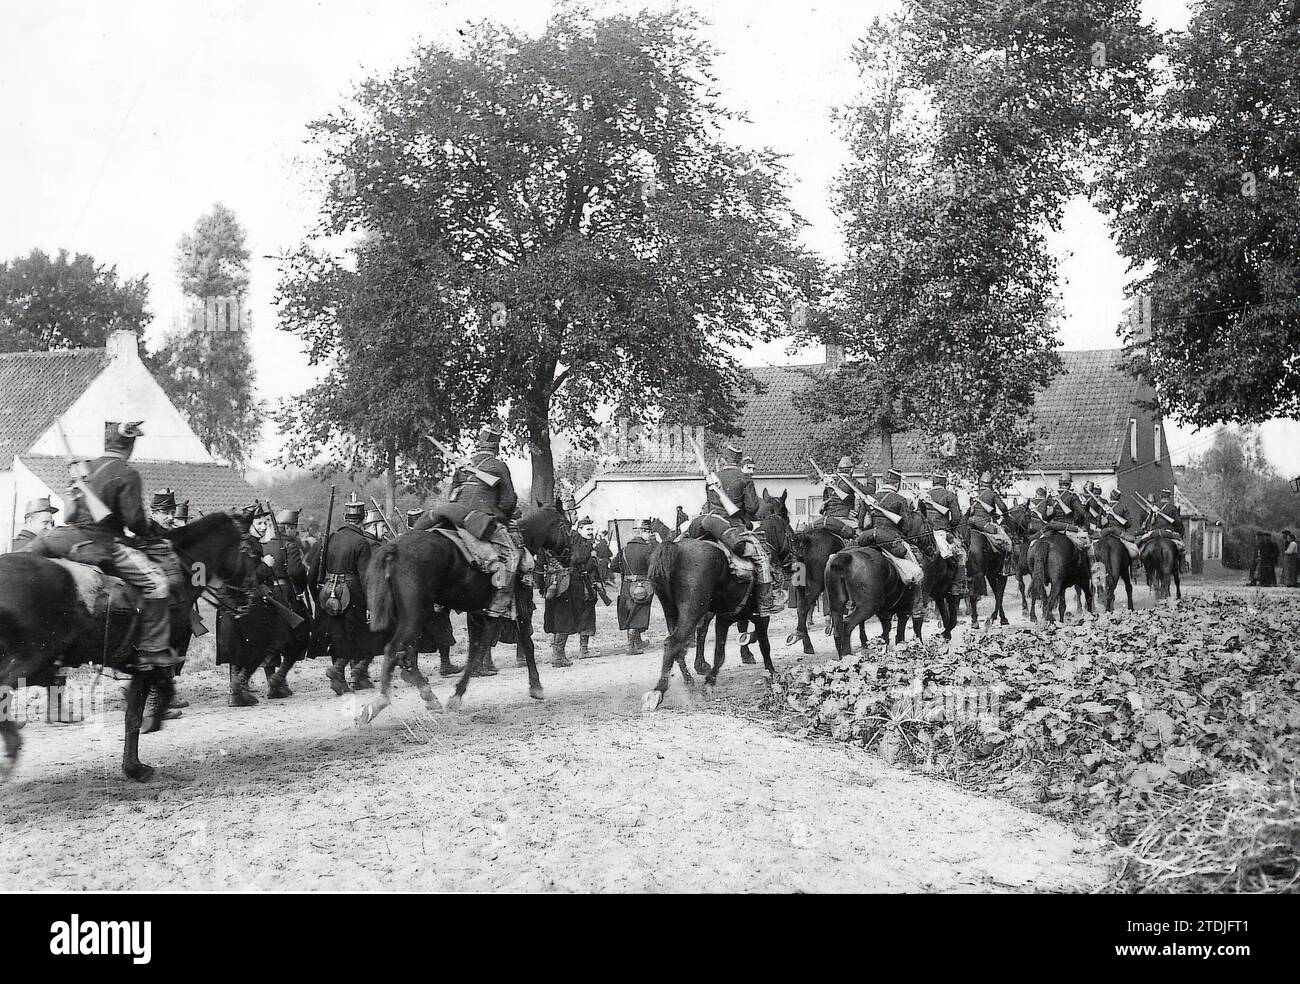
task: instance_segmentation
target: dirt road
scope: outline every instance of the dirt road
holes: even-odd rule
[[[186,670],[182,689],[193,705],[163,732],[142,739],[142,757],[160,771],[148,785],[129,784],[118,773],[122,717],[112,705],[104,723],[26,726],[24,756],[4,796],[0,843],[0,879],[10,889],[251,889],[589,891],[1039,891],[1087,888],[1104,876],[1100,850],[1057,823],[949,784],[885,766],[861,750],[797,740],[744,713],[763,687],[762,667],[740,665],[733,641],[717,694],[707,701],[675,680],[662,710],[642,717],[639,700],[657,674],[658,649],[637,657],[625,656],[610,610],[602,609],[595,650],[606,654],[561,670],[542,664],[546,702],[531,701],[511,649],[497,649],[500,676],[474,681],[460,715],[426,715],[414,691],[399,682],[393,706],[369,727],[354,727],[350,703],[327,690],[320,665],[308,663],[293,679],[296,697],[243,709],[226,707],[223,684],[215,669]],[[783,645],[790,618],[774,620],[778,668],[799,658]],[[451,687],[438,680],[434,687],[444,701]],[[657,611],[652,640],[663,638]]]

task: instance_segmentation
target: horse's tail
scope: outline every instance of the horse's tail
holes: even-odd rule
[[[835,637],[841,633],[845,609],[850,597],[847,585],[849,572],[852,562],[852,556],[846,552],[840,552],[832,555],[827,563],[824,574],[824,590],[826,597],[827,610]]]
[[[651,555],[647,569],[647,575],[661,602],[666,618],[671,626],[676,624],[677,605],[671,591],[671,578],[679,548],[678,542],[666,541],[656,547]]]
[[[1051,553],[1050,549],[1040,549],[1030,553],[1030,572],[1032,580],[1032,585],[1037,586],[1044,599],[1049,595],[1051,589],[1048,562]]]
[[[382,544],[372,556],[367,573],[367,600],[370,611],[370,629],[375,632],[386,632],[396,624],[396,607],[391,582],[391,567],[397,551],[397,541],[389,541]]]
[[[987,545],[981,545],[978,533],[973,533],[971,540],[971,545],[968,556],[968,572],[970,579],[970,586],[969,595],[973,598],[980,598],[986,595],[988,590],[988,584],[985,574],[985,567],[989,560],[989,550]],[[995,561],[1001,557],[994,553]]]

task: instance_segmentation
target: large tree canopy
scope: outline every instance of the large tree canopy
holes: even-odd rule
[[[468,28],[457,51],[422,47],[410,65],[361,86],[353,106],[314,126],[333,173],[321,235],[365,233],[390,267],[404,270],[406,287],[441,303],[438,319],[452,327],[441,365],[427,367],[451,380],[455,391],[478,385],[487,397],[464,403],[460,423],[471,427],[490,405],[508,405],[508,426],[533,452],[534,497],[547,498],[553,489],[552,430],[589,441],[601,405],[634,417],[667,413],[719,432],[731,432],[739,394],[749,381],[731,353],[784,327],[800,261],[794,241],[801,222],[787,204],[781,161],[770,151],[746,152],[723,141],[720,130],[731,115],[716,102],[710,50],[695,14],[679,11],[600,18],[565,6],[536,39],[487,22]],[[319,320],[288,318],[285,324],[305,337],[320,359],[346,359]],[[416,340],[397,329],[386,338],[390,359]],[[420,402],[408,410],[417,417],[434,409]],[[293,269],[282,293],[297,294]]]
[[[254,395],[254,374],[246,333],[251,326],[244,315],[216,319],[205,314],[219,298],[239,313],[248,288],[248,251],[245,245],[245,232],[230,209],[219,203],[197,221],[193,233],[184,234],[178,244],[175,269],[183,291],[192,308],[191,316],[167,336],[162,347],[147,359],[156,377],[209,451],[242,470],[260,435],[262,407]]]
[[[1148,299],[1129,331],[1130,342],[1141,343],[1133,365],[1152,380],[1164,409],[1202,427],[1221,421],[1258,422],[1272,416],[1300,416],[1300,118],[1300,7],[1271,0],[1204,0],[1186,30],[1168,40],[1165,88],[1135,129],[1125,155],[1101,179],[1120,249],[1141,275],[1132,290]]]
[[[916,428],[938,453],[945,432],[958,436],[952,467],[969,474],[987,468],[1004,473],[1023,466],[1032,455],[1036,431],[1028,414],[1035,393],[1057,372],[1055,317],[1056,266],[1044,233],[1058,226],[1066,200],[1081,189],[1090,149],[1105,143],[1143,93],[1151,38],[1138,26],[1135,0],[1089,3],[910,0],[899,18],[875,23],[853,52],[864,84],[861,98],[843,116],[852,159],[835,187],[835,201],[849,249],[826,322],[811,331],[843,345],[851,361],[804,396],[803,405],[815,421],[835,423],[821,432],[823,441],[853,448],[878,432],[890,457],[890,433],[901,428]],[[1105,67],[1094,64],[1095,44],[1111,42]]]
[[[33,250],[28,256],[0,263],[0,351],[16,351],[103,346],[110,331],[123,328],[141,333],[152,318],[147,310],[148,286],[146,277],[119,281],[115,267],[97,264],[91,256],[79,253],[71,257],[62,249],[54,259],[40,250]]]

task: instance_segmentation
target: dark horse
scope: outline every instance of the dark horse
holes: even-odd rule
[[[1095,550],[1106,571],[1106,578],[1104,600],[1106,611],[1113,612],[1117,585],[1122,580],[1126,590],[1128,610],[1134,610],[1130,555],[1122,538],[1115,534],[1104,532],[1095,542]]]
[[[665,640],[660,679],[643,699],[642,712],[656,710],[662,702],[674,662],[678,665],[684,682],[690,687],[694,682],[685,664],[684,654],[697,632],[701,621],[710,613],[716,617],[715,660],[712,666],[697,666],[697,671],[705,674],[704,687],[712,688],[724,662],[726,637],[731,624],[743,620],[753,623],[753,637],[759,646],[768,674],[774,674],[767,634],[770,617],[758,615],[755,583],[740,581],[731,574],[728,560],[714,543],[701,539],[688,538],[679,541],[660,544],[651,555],[648,574],[664,612],[669,632]],[[773,512],[756,522],[779,558],[789,549],[788,525],[779,513]]]
[[[842,538],[824,527],[819,526],[796,534],[796,550],[804,569],[804,583],[798,595],[797,629],[787,638],[787,645],[802,640],[805,655],[816,654],[808,629],[808,617],[815,608],[825,589],[824,577],[828,560],[837,552],[852,547],[852,542],[845,543]],[[864,646],[867,641],[864,628],[860,639]]]
[[[989,614],[986,625],[991,626],[996,616],[1004,626],[1010,623],[1003,608],[1004,594],[1008,578],[1004,571],[1005,552],[994,547],[987,535],[971,525],[968,561],[968,573],[970,580],[969,604],[972,628],[979,628],[977,600],[986,583],[990,588],[993,598],[993,611]]]
[[[1006,525],[1013,541],[1012,556],[1012,566],[1022,604],[1022,613],[1032,622],[1037,622],[1036,608],[1038,599],[1033,590],[1032,573],[1029,560],[1029,547],[1032,537],[1029,527],[1029,506],[1025,503],[1019,503],[1011,508],[1006,515]],[[1025,576],[1031,577],[1029,593],[1026,592]]]
[[[1066,595],[1068,588],[1075,587],[1083,592],[1088,613],[1094,613],[1094,592],[1089,561],[1085,552],[1076,547],[1063,532],[1047,532],[1032,544],[1027,554],[1032,575],[1032,591],[1044,598],[1044,615],[1048,622],[1055,622],[1054,611],[1064,622],[1066,607]]]
[[[384,644],[384,658],[378,695],[358,713],[358,722],[370,722],[389,705],[393,672],[400,658],[402,679],[416,687],[429,712],[439,711],[440,704],[418,666],[415,650],[436,605],[467,613],[468,657],[453,696],[447,701],[447,710],[458,710],[474,670],[498,641],[505,620],[482,614],[491,596],[491,575],[471,566],[448,537],[434,530],[415,530],[384,543],[374,550],[366,576],[372,630]],[[547,550],[566,562],[571,528],[561,509],[549,506],[526,510],[518,524],[525,548],[537,557]],[[531,646],[521,646],[527,662],[530,696],[539,701],[545,697]]]
[[[1157,599],[1168,599],[1171,578],[1175,586],[1177,600],[1181,598],[1181,590],[1178,551],[1173,542],[1167,537],[1156,534],[1147,537],[1140,545],[1139,552],[1146,576],[1147,583],[1155,592]]]
[[[27,552],[0,555],[0,683],[13,690],[20,684],[50,686],[60,668],[104,661],[130,676],[125,709],[126,727],[122,768],[127,777],[144,782],[155,770],[139,761],[138,748],[145,701],[151,686],[159,689],[162,707],[168,706],[174,686],[169,668],[135,667],[131,633],[135,619],[94,616],[84,602],[75,577],[63,563]],[[188,573],[183,585],[173,590],[171,645],[180,650],[191,632],[189,609],[204,589],[242,580],[245,570],[240,528],[228,514],[218,511],[165,534]],[[15,767],[21,741],[12,715],[4,715],[0,728],[6,756],[0,760],[0,780]]]
[[[904,583],[896,568],[876,546],[848,548],[833,555],[826,567],[825,578],[830,618],[829,633],[833,635],[838,655],[850,653],[852,630],[857,626],[862,633],[865,622],[873,616],[880,620],[885,648],[891,648],[890,623],[897,618],[897,630],[893,642],[903,643],[908,617],[912,620],[914,637],[922,638],[922,617],[912,613],[913,588]],[[933,527],[914,514],[908,514],[900,527],[906,538],[915,544],[924,544],[919,550],[923,575],[922,593],[925,598],[934,600],[942,628],[942,637],[950,643],[952,630],[957,621],[956,600],[949,593],[956,573],[956,560],[942,558],[933,546]]]
[[[780,497],[771,496],[765,487],[761,494],[761,503],[756,517],[760,520],[773,515],[778,516],[783,520],[785,527],[785,541],[790,544],[792,535],[786,503],[787,492],[783,492]],[[695,671],[703,676],[708,673],[708,665],[703,656],[709,627],[714,618],[713,613],[706,613],[699,626],[696,636],[696,648]],[[756,661],[749,645],[748,618],[741,618],[736,621],[740,634],[740,656],[742,664],[753,665]],[[777,558],[782,567],[788,566],[788,550],[786,558]],[[765,663],[770,666],[769,652],[765,657]],[[760,649],[769,641],[764,637]]]

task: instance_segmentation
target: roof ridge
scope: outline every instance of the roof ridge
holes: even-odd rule
[[[71,348],[40,350],[28,350],[0,353],[0,360],[15,359],[21,357],[27,358],[94,354],[99,353],[108,354],[108,347],[81,347],[79,348]]]

